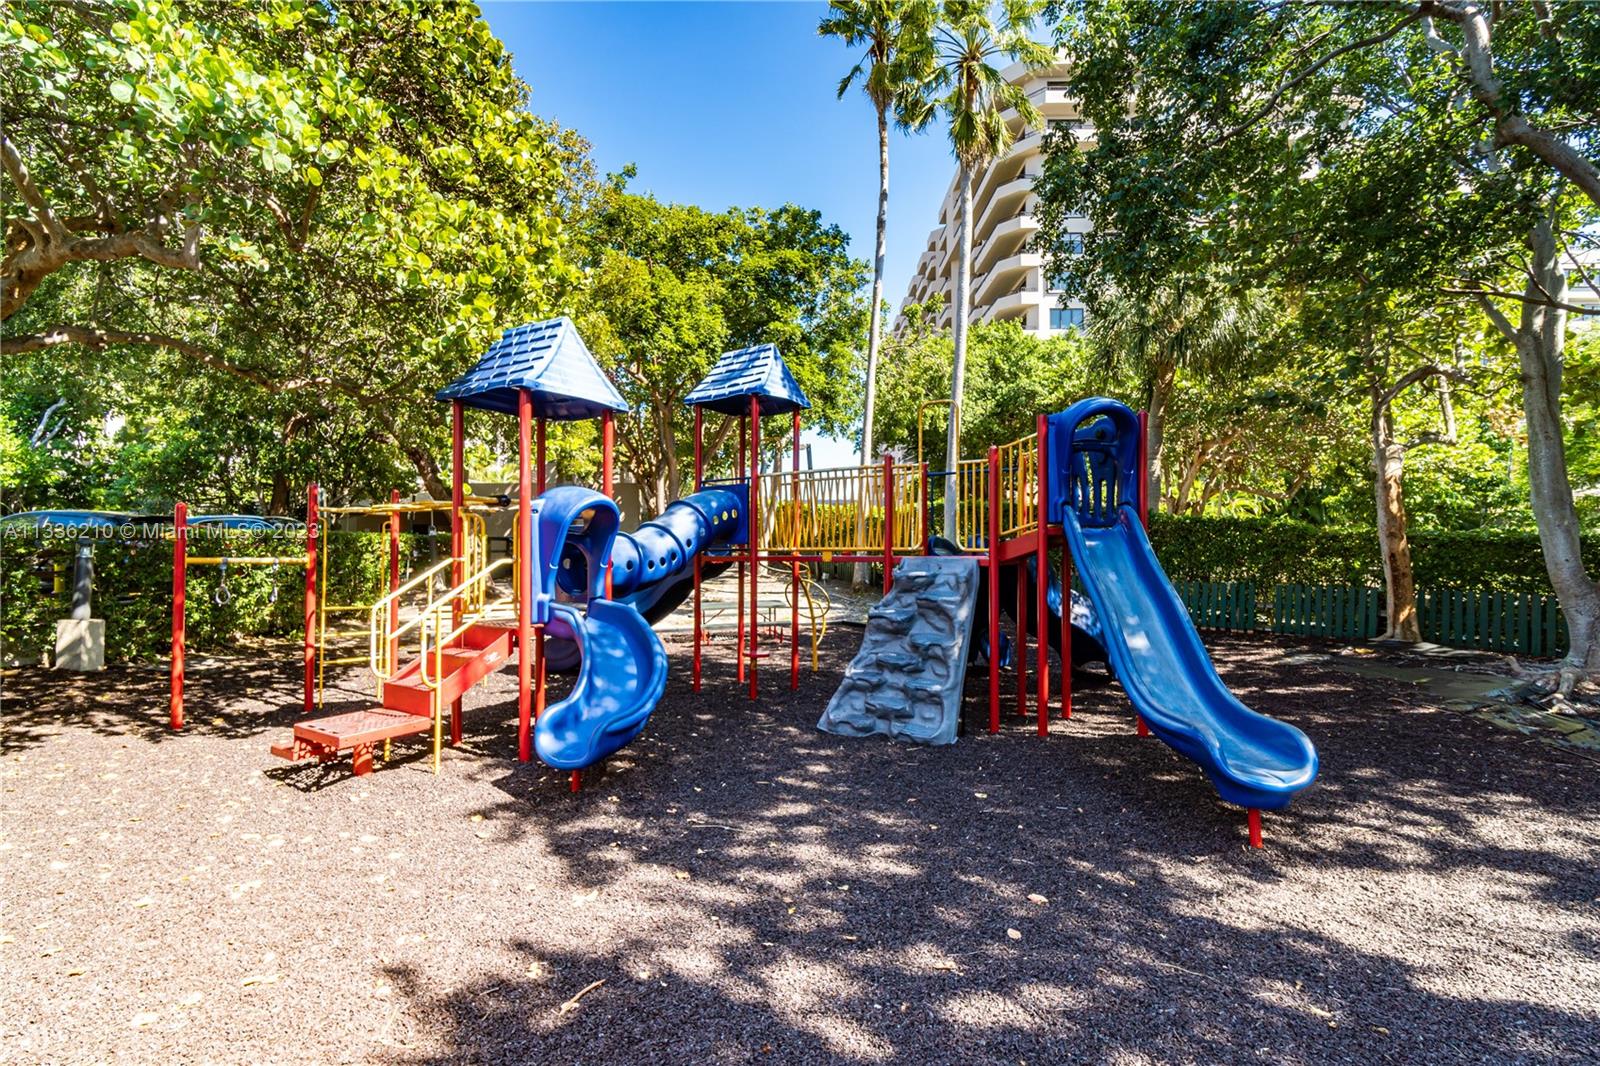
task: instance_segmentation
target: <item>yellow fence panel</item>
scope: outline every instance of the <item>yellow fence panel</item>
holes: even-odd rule
[[[884,546],[884,467],[877,465],[765,474],[759,476],[760,525],[759,548],[777,552],[881,553]],[[893,550],[900,552],[920,551],[923,540],[923,477],[920,465],[894,466],[891,487],[893,495]]]

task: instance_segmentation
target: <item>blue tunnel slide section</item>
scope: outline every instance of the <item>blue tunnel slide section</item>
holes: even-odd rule
[[[732,543],[746,535],[745,488],[741,485],[703,490],[670,505],[662,515],[629,534],[618,532],[619,517],[615,502],[590,490],[567,485],[549,490],[535,501],[538,586],[534,617],[546,625],[546,651],[552,668],[575,667],[578,675],[568,696],[542,713],[534,727],[534,748],[541,759],[556,769],[579,770],[615,752],[639,735],[664,690],[667,674],[666,653],[651,625],[666,601],[677,594],[668,611],[683,599],[682,587],[692,585],[694,558],[706,549]],[[611,562],[612,596],[605,599],[605,566]],[[570,602],[557,602],[558,589]]]
[[[1300,729],[1247,708],[1221,681],[1184,606],[1157,561],[1135,509],[1138,425],[1132,410],[1115,401],[1090,398],[1051,418],[1050,521],[1061,521],[1082,582],[1102,625],[1099,631],[1111,665],[1131,701],[1154,735],[1200,766],[1224,800],[1248,808],[1279,809],[1312,783],[1319,769],[1316,750]]]

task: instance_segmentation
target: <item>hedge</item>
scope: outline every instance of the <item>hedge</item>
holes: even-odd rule
[[[106,655],[109,662],[152,661],[164,657],[170,648],[172,551],[169,538],[144,541],[102,540],[95,542],[94,616],[106,619]],[[186,620],[188,645],[195,650],[217,650],[251,636],[287,636],[303,632],[304,567],[232,566],[227,573],[228,602],[217,604],[215,594],[223,575],[218,565],[189,567]],[[0,544],[0,656],[7,664],[45,659],[53,649],[56,620],[68,616],[76,544],[72,540],[40,539],[26,534],[6,536]],[[370,602],[388,582],[388,534],[336,531],[329,535],[328,594],[335,603]],[[303,534],[231,532],[222,543],[191,530],[190,555],[289,555],[304,552]],[[424,538],[401,534],[404,559],[424,547]]]
[[[1173,581],[1251,581],[1259,588],[1285,584],[1330,586],[1383,584],[1377,537],[1373,529],[1328,528],[1283,520],[1154,515],[1149,536],[1164,569]],[[1420,530],[1409,534],[1417,585],[1506,591],[1552,593],[1537,535],[1529,532]],[[1585,544],[1585,558],[1591,572],[1600,572],[1600,543]]]

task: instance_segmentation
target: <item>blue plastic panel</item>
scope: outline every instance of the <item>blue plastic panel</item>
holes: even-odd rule
[[[628,410],[623,398],[592,356],[570,318],[561,318],[509,328],[472,368],[435,394],[440,401],[460,400],[467,406],[516,415],[519,389],[531,390],[535,416],[555,420],[578,420],[597,417],[607,411],[619,412]]]
[[[684,402],[689,407],[702,407],[728,415],[748,414],[751,397],[757,397],[761,415],[781,414],[810,408],[809,402],[775,345],[766,344],[724,353],[704,378],[686,396]]]

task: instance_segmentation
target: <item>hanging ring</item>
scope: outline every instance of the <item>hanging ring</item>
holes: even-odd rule
[[[219,607],[226,606],[231,600],[231,592],[227,585],[227,562],[225,557],[219,565],[219,583],[213,594],[213,601]]]

